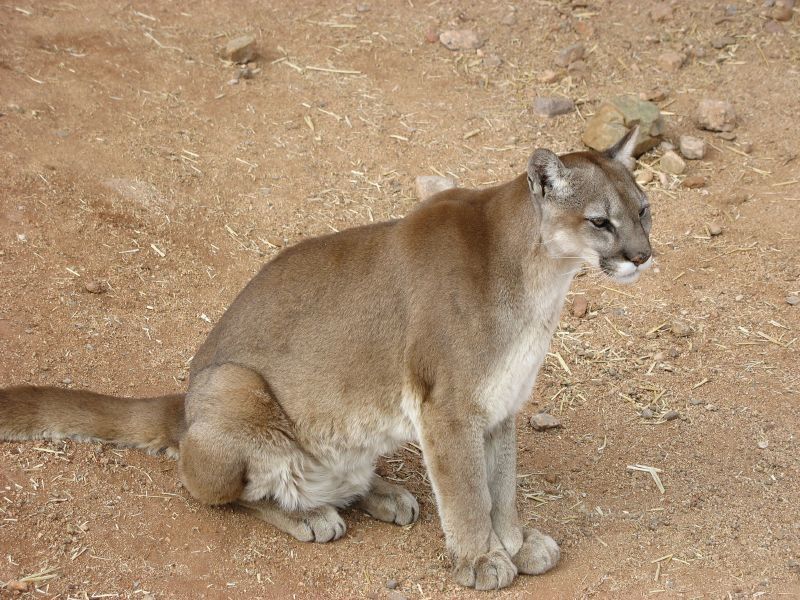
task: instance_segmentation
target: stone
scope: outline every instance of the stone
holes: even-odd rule
[[[360,4],[356,4],[356,11],[360,13],[370,12],[370,5],[365,3],[358,3]]]
[[[424,200],[433,195],[442,191],[456,187],[456,183],[452,178],[437,176],[417,176],[415,182],[417,195],[420,200]]]
[[[578,21],[574,26],[575,32],[581,37],[585,39],[589,39],[595,37],[595,29],[593,25],[587,21]]]
[[[736,140],[737,136],[735,133],[731,132],[721,132],[717,134],[719,138],[728,141],[732,141]]]
[[[482,62],[485,67],[494,69],[500,66],[503,62],[502,58],[495,54],[491,54],[483,58]]]
[[[239,64],[243,64],[251,61],[256,57],[255,42],[255,37],[250,35],[245,35],[233,39],[228,42],[221,51],[222,57],[232,62]]]
[[[685,161],[674,151],[670,150],[663,154],[660,160],[660,165],[661,169],[668,173],[675,175],[680,175],[685,171],[686,165]]]
[[[572,99],[556,96],[539,96],[534,99],[533,104],[533,109],[539,116],[552,117],[570,113],[575,110],[575,105]]]
[[[559,53],[555,61],[558,66],[565,67],[583,58],[585,53],[585,47],[581,42],[574,44],[562,49]]]
[[[736,114],[733,106],[729,101],[710,99],[702,99],[698,106],[696,116],[697,123],[700,128],[712,131],[725,132],[729,132],[733,130],[736,124]]]
[[[668,411],[662,415],[662,419],[665,421],[671,421],[676,419],[680,416],[678,412],[674,410],[670,410]]]
[[[28,583],[24,581],[15,580],[11,580],[6,583],[6,589],[12,592],[17,592],[22,593],[27,592],[29,588]]]
[[[697,189],[705,187],[707,182],[705,177],[701,175],[694,175],[685,178],[681,184],[683,188],[690,189]]]
[[[108,286],[103,281],[99,280],[93,280],[85,284],[84,289],[88,292],[92,294],[102,294],[108,291]]]
[[[654,415],[653,411],[650,407],[646,407],[641,410],[640,415],[643,418],[648,419],[652,419]]]
[[[785,28],[782,23],[772,20],[767,20],[764,25],[764,29],[767,33],[774,34],[783,34],[786,32]]]
[[[654,178],[654,174],[649,170],[645,170],[640,172],[636,176],[636,182],[640,185],[645,185],[652,182]]]
[[[639,97],[643,100],[653,102],[658,102],[663,101],[667,97],[669,93],[669,89],[664,88],[660,87],[655,87],[650,90],[646,92],[640,92]]]
[[[707,228],[710,235],[714,237],[721,235],[723,231],[722,227],[718,224],[713,222],[707,225]]]
[[[440,33],[439,40],[445,47],[452,51],[463,50],[472,50],[480,48],[484,43],[474,30],[447,30]]]
[[[652,20],[660,23],[672,19],[673,15],[673,8],[670,4],[663,2],[651,9],[650,14]]]
[[[697,398],[690,398],[689,401],[688,401],[690,405],[695,406],[700,406],[705,404],[705,401],[701,399]]]
[[[657,145],[665,129],[665,122],[657,105],[651,102],[642,100],[633,95],[621,95],[601,104],[594,115],[589,121],[582,136],[582,140],[585,145],[597,151],[603,151],[611,147],[624,136],[626,132],[638,122],[640,128],[638,140],[634,150],[634,156],[639,156]]]
[[[539,413],[531,417],[530,423],[534,430],[541,431],[561,427],[561,423],[558,419],[547,413]]]
[[[386,585],[387,589],[393,590],[397,588],[398,584],[397,580],[393,579],[391,579],[387,581]]]
[[[579,318],[583,318],[588,311],[588,301],[585,296],[580,295],[574,297],[572,307],[572,316]]]
[[[767,440],[762,440],[757,442],[757,447],[762,450],[764,450],[768,448],[769,444]]]
[[[548,69],[538,76],[538,81],[542,83],[554,83],[558,81],[562,78],[562,75],[554,71]]]
[[[657,62],[664,70],[671,71],[678,71],[684,64],[686,60],[686,56],[684,54],[674,51],[667,51],[658,56]]]
[[[728,36],[724,36],[722,37],[713,39],[711,42],[712,47],[716,49],[723,49],[728,46],[734,45],[737,43],[735,38]]]
[[[753,150],[753,145],[751,142],[747,141],[741,141],[739,144],[741,151],[745,153],[746,154],[751,154]]]
[[[796,306],[796,305],[800,304],[800,296],[792,294],[793,295],[788,295],[785,299],[786,303],[792,306]]]
[[[691,335],[692,331],[690,326],[686,322],[678,320],[676,320],[672,323],[670,331],[673,335],[677,337],[687,337]]]
[[[435,43],[439,41],[439,32],[435,29],[428,29],[425,34],[425,39],[427,43]]]
[[[792,8],[788,6],[784,5],[777,5],[772,8],[769,14],[772,19],[776,21],[787,21],[791,20],[793,13]]]
[[[706,151],[706,144],[703,139],[687,135],[682,135],[679,139],[679,149],[682,156],[687,159],[692,160],[698,160],[704,158]]]

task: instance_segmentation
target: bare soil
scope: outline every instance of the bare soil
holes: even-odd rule
[[[668,140],[690,132],[710,144],[705,160],[689,162],[686,175],[706,175],[708,187],[687,191],[673,175],[646,185],[653,205],[656,269],[630,288],[591,276],[578,277],[532,400],[519,415],[519,504],[524,521],[553,535],[563,546],[559,568],[542,577],[521,577],[495,596],[506,598],[701,598],[800,597],[800,448],[798,426],[800,308],[785,301],[800,290],[799,14],[771,34],[759,1],[678,2],[663,22],[651,18],[654,1],[518,2],[513,12],[507,2],[372,2],[364,12],[352,2],[78,1],[19,1],[0,5],[0,385],[28,383],[82,387],[125,396],[183,390],[190,357],[234,296],[266,259],[302,238],[405,214],[415,205],[414,176],[439,173],[456,177],[460,186],[485,186],[519,174],[533,148],[577,149],[586,120],[606,97],[663,88]],[[422,519],[410,528],[396,528],[347,511],[347,536],[331,545],[302,544],[238,511],[200,506],[178,484],[173,460],[95,444],[42,442],[0,443],[0,596],[15,596],[4,584],[32,575],[26,598],[412,598],[487,597],[452,584],[434,500],[417,451],[411,446],[381,462],[379,471],[405,483],[421,499]],[[692,115],[703,96],[733,101],[740,118],[733,141],[696,129]],[[256,37],[260,55],[247,79],[217,55],[226,40],[248,32]],[[485,41],[480,51],[455,52],[425,38],[443,29],[475,29]],[[535,94],[562,94],[577,101],[578,111],[548,121],[529,108]],[[585,67],[568,73],[554,63],[559,50],[579,40],[586,45]],[[560,419],[563,428],[534,433],[527,418],[545,409]],[[665,71],[660,54],[700,48],[678,71]],[[571,313],[578,294],[587,297],[590,311],[581,319]],[[631,465],[656,467],[665,490],[661,494],[652,475]],[[538,82],[548,68],[564,75],[555,84]],[[728,34],[736,43],[716,50],[710,42]],[[658,149],[641,160],[658,172]]]

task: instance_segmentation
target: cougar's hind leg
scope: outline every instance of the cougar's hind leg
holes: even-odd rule
[[[334,507],[330,505],[324,505],[318,508],[305,511],[288,511],[281,508],[273,500],[263,500],[258,502],[241,501],[237,503],[252,514],[301,541],[323,543],[333,541],[343,536],[346,530],[346,526],[343,520]]]

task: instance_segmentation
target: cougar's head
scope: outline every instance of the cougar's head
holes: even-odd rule
[[[649,236],[651,225],[650,207],[646,195],[634,180],[631,171],[634,163],[632,156],[638,134],[638,127],[634,127],[615,146],[603,153],[587,152],[576,152],[559,157],[549,150],[539,149],[534,152],[528,164],[528,182],[533,200],[540,209],[542,242],[551,258],[581,259],[619,282],[631,283],[652,264]]]

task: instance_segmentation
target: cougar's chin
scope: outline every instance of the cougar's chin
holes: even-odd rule
[[[650,268],[652,264],[652,258],[637,266],[632,261],[623,260],[612,262],[610,261],[600,267],[617,282],[623,284],[631,284],[638,280],[642,272]]]

